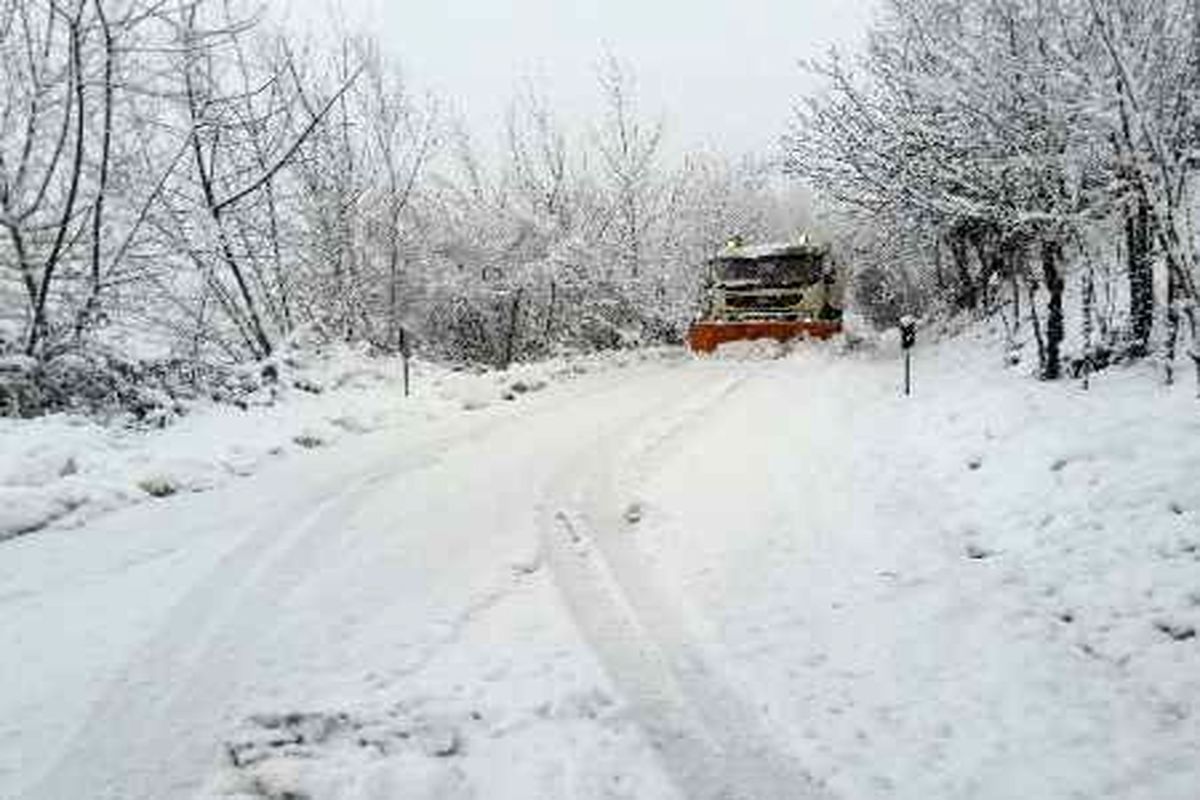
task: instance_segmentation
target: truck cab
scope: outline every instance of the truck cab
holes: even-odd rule
[[[689,344],[696,352],[710,352],[724,342],[770,338],[782,341],[808,336],[825,339],[841,331],[844,290],[844,281],[827,248],[803,239],[796,243],[749,246],[737,241],[732,242],[706,264],[705,292],[700,313],[689,331]]]

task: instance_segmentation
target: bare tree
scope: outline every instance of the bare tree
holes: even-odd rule
[[[67,6],[8,0],[0,13],[4,18],[0,71],[7,89],[3,98],[3,146],[0,150],[0,222],[7,234],[12,254],[4,261],[14,264],[26,293],[24,352],[31,356],[40,354],[50,334],[51,295],[72,242],[79,234],[80,197],[86,151],[86,90],[84,73],[85,3],[81,0]]]
[[[645,265],[647,241],[655,220],[662,189],[656,180],[656,161],[661,153],[663,127],[661,123],[647,124],[639,118],[635,86],[629,70],[622,66],[614,55],[608,54],[601,66],[599,80],[606,102],[606,118],[598,133],[598,149],[611,204],[612,237],[626,277],[635,281],[641,278]]]
[[[260,308],[264,303],[262,287],[256,292],[248,262],[257,257],[253,245],[237,247],[238,238],[246,240],[245,215],[265,209],[271,220],[275,218],[271,187],[282,171],[296,159],[304,145],[350,89],[362,69],[348,69],[328,98],[318,104],[309,101],[296,72],[283,63],[270,64],[257,87],[248,88],[244,70],[240,87],[231,87],[231,71],[223,61],[228,55],[241,56],[240,40],[252,23],[231,19],[227,9],[207,25],[201,15],[204,6],[194,3],[181,9],[179,66],[185,127],[191,153],[192,179],[197,190],[187,200],[208,219],[194,231],[201,237],[188,248],[198,263],[214,250],[232,285],[227,285],[212,268],[203,270],[213,294],[252,357],[265,358],[273,353],[274,344]],[[238,219],[230,219],[236,209]]]

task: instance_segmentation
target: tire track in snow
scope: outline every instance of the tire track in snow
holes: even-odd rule
[[[213,746],[223,727],[236,721],[223,719],[222,699],[236,686],[245,665],[260,654],[254,644],[261,639],[288,592],[302,584],[327,555],[336,553],[352,534],[339,524],[359,503],[399,477],[437,466],[458,447],[475,445],[482,439],[521,423],[522,416],[483,419],[456,431],[432,437],[406,452],[373,457],[346,485],[331,484],[320,497],[262,523],[237,542],[196,586],[190,588],[159,624],[158,629],[110,683],[63,752],[27,794],[48,800],[77,796],[81,787],[87,787],[90,800],[146,800],[187,795],[211,766]]]
[[[406,452],[375,454],[367,463],[322,484],[321,495],[263,521],[238,538],[201,581],[189,588],[101,694],[63,750],[25,793],[26,798],[52,800],[84,796],[92,800],[146,800],[189,796],[212,765],[222,732],[234,722],[225,699],[236,694],[261,654],[261,643],[277,619],[288,611],[278,605],[322,568],[322,561],[363,536],[379,533],[371,529],[347,530],[343,523],[355,508],[403,476],[431,469],[451,458],[466,455],[499,434],[563,415],[562,406],[538,406],[529,412],[486,419],[425,440]],[[567,409],[577,403],[600,403],[628,392],[624,383],[607,384],[569,398]],[[475,612],[501,599],[494,591],[466,609],[463,626]],[[653,381],[672,380],[656,371],[649,374]]]
[[[609,437],[594,449],[582,452],[578,463],[564,472],[543,507],[541,525],[545,555],[568,606],[582,632],[631,706],[644,732],[680,791],[690,800],[827,800],[832,796],[774,742],[752,708],[713,671],[670,598],[657,587],[630,539],[616,487],[623,471],[639,476],[647,471],[636,467],[716,411],[747,381],[769,368],[756,365],[705,393],[700,401],[675,410],[647,444],[636,439],[646,426],[635,426],[621,438]],[[633,440],[636,454],[633,464],[619,464],[622,443]]]
[[[278,600],[303,579],[306,569],[318,562],[336,536],[329,535],[336,520],[385,480],[437,463],[431,449],[409,456],[386,472],[373,473],[329,495],[290,518],[267,522],[220,559],[208,578],[189,591],[94,707],[64,754],[31,793],[31,797],[58,798],[76,796],[85,785],[92,800],[128,800],[177,796],[191,788],[191,780],[206,768],[211,754],[195,746],[195,731],[220,722],[219,700],[236,677],[238,662],[251,655],[238,646],[253,638],[264,620],[243,611]],[[126,763],[124,771],[105,778],[113,763]],[[128,767],[131,757],[146,759],[133,770]]]

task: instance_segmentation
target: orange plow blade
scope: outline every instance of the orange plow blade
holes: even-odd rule
[[[691,350],[698,353],[711,353],[720,345],[728,342],[763,339],[773,339],[782,343],[798,338],[812,337],[824,340],[840,332],[842,328],[841,322],[821,321],[766,321],[744,322],[718,322],[708,321],[694,323],[688,331],[688,343]]]

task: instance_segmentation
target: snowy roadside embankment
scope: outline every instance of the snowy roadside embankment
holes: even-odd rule
[[[1090,392],[1071,382],[1043,384],[999,367],[1003,352],[988,336],[971,333],[916,352],[916,395],[900,397],[898,357],[834,357],[823,351],[803,352],[743,389],[722,408],[661,449],[630,482],[646,511],[636,530],[640,549],[681,604],[710,656],[805,764],[842,798],[1126,798],[1193,800],[1200,779],[1200,521],[1200,410],[1189,386],[1163,387],[1148,366],[1114,368],[1094,377]]]
[[[119,420],[107,425],[84,416],[56,414],[34,419],[0,418],[0,541],[51,527],[74,528],[116,509],[177,494],[210,490],[234,478],[247,476],[291,453],[325,447],[372,431],[395,427],[413,427],[511,402],[516,403],[552,385],[582,375],[665,356],[666,350],[563,358],[532,364],[518,364],[505,371],[453,370],[423,361],[412,363],[410,398],[403,397],[403,368],[399,358],[372,358],[355,348],[341,346],[290,355],[288,372],[273,384],[266,384],[242,398],[243,407],[226,403],[193,403],[183,416],[162,429],[125,425]]]

